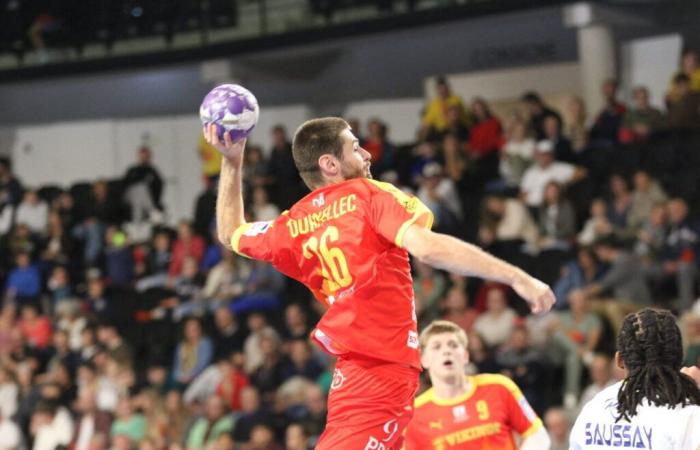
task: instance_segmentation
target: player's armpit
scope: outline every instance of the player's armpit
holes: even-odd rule
[[[536,450],[549,449],[551,445],[551,441],[549,436],[545,428],[542,425],[537,431],[524,438],[520,446],[520,450]]]

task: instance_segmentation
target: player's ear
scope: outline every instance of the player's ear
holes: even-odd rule
[[[324,175],[329,176],[337,176],[340,172],[340,163],[336,157],[331,154],[324,154],[319,157],[318,163],[321,171]]]
[[[424,369],[428,370],[429,368],[429,360],[428,360],[426,352],[424,350],[422,351],[421,352],[421,364]]]
[[[626,369],[623,361],[619,351],[616,351],[614,357],[614,359],[616,366],[623,370]]]

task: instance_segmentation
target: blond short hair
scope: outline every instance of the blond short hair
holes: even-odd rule
[[[466,333],[460,326],[453,322],[445,320],[435,320],[428,325],[421,333],[419,339],[421,352],[425,347],[430,337],[439,334],[450,333],[455,334],[459,343],[466,349],[468,345],[468,338]]]

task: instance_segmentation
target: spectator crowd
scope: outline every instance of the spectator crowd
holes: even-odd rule
[[[139,148],[137,160],[121,179],[78,183],[67,190],[53,186],[33,187],[14,175],[10,161],[0,160],[0,278],[3,287],[0,329],[0,447],[7,449],[144,450],[307,450],[324,429],[326,396],[332,382],[334,361],[309,343],[308,334],[323,310],[305,289],[264,263],[243,259],[221,248],[214,237],[217,162],[203,142],[199,151],[205,158],[205,188],[197,200],[191,221],[182,221],[173,229],[164,225],[163,184],[148,147]],[[647,87],[634,87],[629,105],[621,101],[615,80],[601,84],[606,106],[589,119],[582,99],[572,98],[566,111],[556,111],[536,92],[523,93],[519,109],[499,118],[485,99],[475,98],[468,105],[439,77],[436,97],[427,104],[415,144],[394,146],[387,126],[379,117],[364,124],[349,119],[364,148],[372,154],[374,176],[414,193],[435,213],[435,229],[474,242],[552,284],[558,301],[553,312],[534,318],[512,291],[499,284],[450,275],[416,262],[413,267],[416,310],[420,328],[438,317],[454,321],[469,333],[470,372],[501,372],[512,378],[544,420],[556,448],[566,448],[569,421],[583,403],[622,375],[613,365],[614,337],[626,313],[654,304],[678,312],[685,336],[686,364],[700,364],[700,307],[697,302],[700,249],[700,186],[697,147],[700,143],[700,71],[697,52],[687,50],[669,88],[664,112],[651,106]],[[267,151],[251,143],[245,152],[244,187],[250,220],[271,220],[307,192],[294,168],[288,132],[279,125],[272,130],[272,148]]]

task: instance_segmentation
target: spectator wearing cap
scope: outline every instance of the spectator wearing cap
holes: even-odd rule
[[[602,111],[598,115],[590,131],[590,137],[591,141],[606,145],[613,145],[617,143],[619,131],[622,124],[622,119],[626,111],[626,107],[617,99],[618,83],[616,79],[606,79],[601,86],[601,92],[604,98],[605,105]]]
[[[527,205],[533,209],[537,208],[542,204],[545,187],[549,182],[554,181],[563,186],[572,184],[582,179],[586,176],[586,171],[584,168],[570,164],[565,162],[555,161],[553,152],[554,150],[552,143],[546,139],[537,143],[534,157],[535,163],[526,170],[521,181],[520,188],[521,196]]]
[[[424,139],[431,133],[441,133],[448,127],[448,109],[452,106],[458,107],[459,111],[460,122],[466,126],[469,124],[467,113],[463,103],[461,97],[452,93],[448,81],[444,76],[436,77],[436,87],[437,95],[428,105],[422,118],[421,135]]]
[[[433,162],[427,164],[423,167],[420,185],[417,195],[420,200],[433,212],[435,219],[435,227],[446,232],[456,232],[458,224],[462,218],[462,209],[461,204],[454,181],[443,175],[442,165]]]
[[[545,104],[538,93],[531,91],[525,93],[521,98],[530,117],[530,127],[535,133],[535,137],[539,140],[545,139],[544,124],[544,119],[549,116],[554,116],[559,124],[559,128],[561,129],[562,122],[561,115],[556,111]]]

